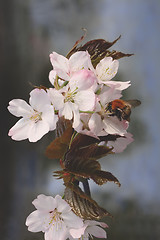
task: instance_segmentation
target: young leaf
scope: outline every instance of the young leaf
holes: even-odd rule
[[[51,142],[49,146],[47,147],[46,152],[46,156],[50,159],[54,159],[54,158],[58,159],[62,158],[65,153],[68,149],[69,144],[73,133],[73,130],[71,122],[71,121],[63,119],[65,118],[60,118],[58,122],[57,123],[56,132],[57,138]]]
[[[85,220],[99,220],[104,217],[107,216],[113,216],[103,208],[98,205],[94,200],[83,192],[79,187],[80,186],[76,186],[73,184],[68,184],[65,190],[64,196],[65,199],[71,207],[74,213]]]

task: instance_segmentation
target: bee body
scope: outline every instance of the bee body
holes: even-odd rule
[[[125,101],[120,99],[116,99],[114,100],[109,103],[108,104],[106,108],[107,114],[108,112],[110,116],[117,116],[117,117],[121,122],[121,120],[125,120],[130,121],[131,109],[133,107],[139,106],[142,103],[138,100],[131,100]]]

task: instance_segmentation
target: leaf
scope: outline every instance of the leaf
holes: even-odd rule
[[[98,205],[94,200],[83,192],[79,187],[80,186],[76,186],[73,184],[68,184],[65,190],[64,197],[67,202],[71,207],[74,213],[80,217],[85,220],[99,220],[104,217],[107,216],[113,216],[103,208]]]
[[[109,134],[105,136],[102,136],[95,138],[88,135],[82,134],[79,133],[73,140],[71,146],[72,150],[79,148],[86,147],[93,144],[102,142],[103,141],[107,142],[110,141],[114,141],[118,138],[122,136],[118,135],[111,135]]]
[[[86,36],[87,31],[84,27],[82,30],[84,31],[84,35],[82,35],[80,39],[76,41],[74,45],[67,55],[67,56],[65,57],[69,59],[72,54],[76,52],[77,52],[77,47],[80,42],[83,41]]]
[[[135,54],[127,54],[120,52],[118,52],[114,50],[115,51],[109,52],[108,50],[107,56],[110,56],[114,59],[119,59],[125,57],[129,57]]]
[[[64,182],[71,182],[76,179],[80,181],[81,181],[81,178],[90,178],[98,184],[101,185],[109,181],[111,181],[117,184],[120,186],[118,179],[109,172],[103,171],[101,169],[100,163],[96,160],[99,158],[105,155],[111,151],[112,150],[107,147],[103,146],[99,146],[96,144],[83,148],[76,149],[76,147],[72,152],[72,148],[65,154],[63,163],[64,167],[63,171],[56,171],[54,176],[65,179],[64,180]]]
[[[78,48],[78,51],[85,51],[87,50],[93,60],[97,58],[98,57],[102,56],[104,57],[106,55],[107,51],[107,49],[114,45],[120,38],[122,36],[120,36],[112,42],[109,42],[103,39],[97,39],[89,41],[84,45]]]
[[[65,118],[60,118],[57,123],[56,132],[57,138],[51,142],[49,146],[47,147],[46,151],[46,155],[49,159],[53,159],[55,158],[59,159],[62,158],[65,153],[68,149],[69,144],[73,133],[73,130],[71,122],[71,121],[63,119]]]
[[[114,59],[119,59],[123,57],[128,57],[134,55],[132,54],[127,54],[120,52],[114,51],[116,50],[111,51],[107,50],[111,47],[121,38],[121,34],[118,38],[111,42],[107,41],[103,39],[96,39],[89,41],[82,46],[78,47],[78,45],[85,37],[85,33],[75,44],[68,54],[67,53],[67,58],[68,58],[74,53],[78,51],[88,51],[89,55],[90,53],[92,63],[94,67],[105,57],[111,56]]]

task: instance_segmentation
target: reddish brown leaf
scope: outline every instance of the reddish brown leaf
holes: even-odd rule
[[[127,54],[120,52],[114,51],[116,50],[111,51],[107,50],[111,47],[119,40],[121,36],[120,36],[112,42],[107,41],[103,39],[96,39],[89,41],[82,46],[79,46],[78,48],[78,44],[84,39],[85,35],[84,35],[77,41],[71,50],[67,55],[68,58],[74,53],[78,51],[88,51],[89,55],[90,53],[92,63],[95,68],[96,66],[104,57],[109,56],[113,57],[113,59],[119,59],[123,57],[128,57],[132,55],[134,54]]]
[[[63,119],[65,118],[60,118],[57,124],[56,131],[57,138],[51,142],[51,144],[47,147],[46,152],[47,157],[51,159],[57,158],[58,159],[62,158],[66,151],[67,151],[70,141],[71,137],[73,133],[73,130],[71,122],[71,121]]]
[[[83,178],[90,178],[98,184],[101,185],[107,182],[108,181],[112,181],[120,186],[118,179],[109,172],[102,171],[101,168],[100,164],[97,160],[98,158],[107,154],[110,150],[110,149],[104,146],[99,146],[96,144],[87,147],[86,148],[78,149],[75,148],[73,152],[71,148],[66,154],[65,154],[63,163],[64,165],[64,170],[62,171],[57,171],[54,173],[58,174],[58,177],[64,178],[64,182],[68,182],[72,179],[76,179],[80,181],[82,177]]]
[[[102,208],[90,197],[83,192],[79,187],[74,185],[75,184],[68,184],[65,190],[65,199],[71,207],[75,214],[85,220],[99,220],[104,217],[107,216],[111,216],[111,214],[106,211],[106,210]]]
[[[87,30],[83,28],[82,30],[84,31],[84,35],[82,35],[80,39],[76,41],[74,45],[67,55],[67,56],[65,57],[70,58],[71,55],[77,51],[77,47],[80,42],[83,41],[86,36]]]
[[[135,54],[127,54],[120,52],[118,52],[114,50],[115,51],[109,52],[108,52],[107,56],[111,56],[113,59],[119,59],[125,57],[129,57]]]

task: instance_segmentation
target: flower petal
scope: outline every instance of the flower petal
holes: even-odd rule
[[[58,213],[59,212],[67,213],[67,215],[70,210],[71,212],[71,208],[67,202],[63,199],[62,198],[61,196],[57,195],[56,195],[55,199],[57,206]]]
[[[15,140],[19,141],[24,140],[28,138],[28,133],[32,127],[34,123],[30,124],[30,120],[29,119],[25,119],[23,118],[19,120],[9,131],[8,135],[11,136],[12,139]]]
[[[61,108],[59,111],[59,115],[62,116],[63,116],[67,119],[71,120],[73,118],[73,114],[74,106],[72,105],[75,105],[71,102],[66,102],[65,104],[64,102],[64,107],[61,111]]]
[[[83,235],[86,228],[86,226],[84,226],[78,229],[70,229],[69,232],[71,236],[75,239],[75,238],[78,239]]]
[[[58,116],[54,114],[54,110],[53,106],[50,105],[49,107],[48,104],[42,114],[41,119],[42,117],[42,121],[46,121],[44,122],[48,123],[50,131],[54,130],[56,127],[56,123],[58,120]]]
[[[64,97],[61,93],[61,92],[53,88],[51,88],[47,90],[48,93],[52,103],[56,110],[58,110],[64,107]]]
[[[129,133],[126,133],[124,136],[124,137],[117,138],[116,141],[108,141],[107,146],[112,147],[113,147],[113,150],[112,151],[116,153],[119,153],[124,151],[124,150],[127,146],[128,145],[135,140],[132,138],[133,135]]]
[[[102,90],[100,95],[99,96],[100,101],[102,105],[103,106],[104,106],[111,101],[112,101],[121,97],[122,95],[121,96],[121,91],[115,88],[115,85],[114,87],[110,87],[104,86]]]
[[[51,70],[49,73],[49,80],[54,87],[55,78],[56,80],[57,72],[55,70]]]
[[[28,230],[32,232],[38,232],[43,230],[43,225],[44,215],[45,217],[44,212],[42,216],[42,213],[39,211],[37,210],[33,212],[27,217],[26,222],[27,227],[28,225]]]
[[[95,75],[92,71],[83,69],[83,70],[76,71],[72,76],[69,82],[69,84],[71,91],[75,91],[73,90],[78,89],[78,91],[85,90],[89,89],[90,88],[95,85],[96,80],[96,76]]]
[[[99,114],[95,113],[93,113],[88,123],[89,128],[91,131],[92,132],[96,135],[98,136],[98,135],[102,130],[103,125],[102,124],[101,116]]]
[[[76,71],[78,71],[84,69],[89,69],[93,68],[92,65],[91,61],[90,56],[87,51],[79,51],[75,53],[69,58],[69,63],[70,69],[72,73]]]
[[[41,139],[45,134],[49,132],[50,128],[48,123],[44,121],[41,120],[33,124],[31,128],[29,130],[28,134],[28,138],[30,142],[35,142]]]
[[[46,91],[45,90],[36,88],[37,89],[32,90],[30,93],[30,98],[29,100],[30,104],[33,108],[33,109],[38,111],[39,112],[43,112],[43,110],[45,110],[46,105],[51,105],[51,103],[48,95]]]
[[[8,108],[9,112],[16,116],[17,117],[30,117],[34,111],[33,110],[31,106],[25,101],[21,99],[15,99],[11,101],[10,100]]]
[[[94,109],[95,105],[95,98],[96,100],[94,92],[91,90],[83,90],[85,91],[80,91],[76,94],[75,99],[75,103],[79,106],[79,110],[84,111],[92,111]]]
[[[66,240],[66,236],[68,235],[68,231],[64,223],[62,222],[61,226],[58,226],[58,224],[52,225],[53,226],[49,228],[48,231],[45,232],[45,240]]]
[[[75,214],[71,211],[67,213],[63,213],[63,211],[61,215],[67,227],[72,228],[81,228],[83,226],[83,222],[82,219]]]
[[[101,83],[105,83],[103,82],[108,81],[112,79],[116,74],[118,70],[119,64],[118,60],[113,60],[112,57],[106,57],[102,59],[96,67],[96,73],[98,78],[98,82]]]
[[[111,87],[115,87],[115,89],[119,90],[123,91],[122,90],[126,89],[131,85],[130,81],[123,82],[119,81],[109,81],[105,82],[105,84]]]
[[[63,79],[65,80],[69,80],[70,77],[69,76],[70,73],[69,68],[69,60],[63,56],[55,52],[54,51],[51,55],[50,53],[50,60],[52,64],[53,68],[53,70],[55,70],[58,76]]]
[[[103,121],[103,127],[105,131],[109,134],[118,134],[122,136],[124,136],[125,133],[126,135],[126,130],[128,126],[126,123],[127,122],[121,121],[119,121],[116,116],[112,117],[105,117]]]
[[[87,232],[91,235],[92,235],[98,238],[107,238],[107,235],[105,230],[98,226],[88,226],[87,228]]]
[[[37,198],[31,203],[39,210],[49,212],[52,210],[53,211],[57,206],[56,200],[51,196],[47,196],[43,194],[38,195]]]

